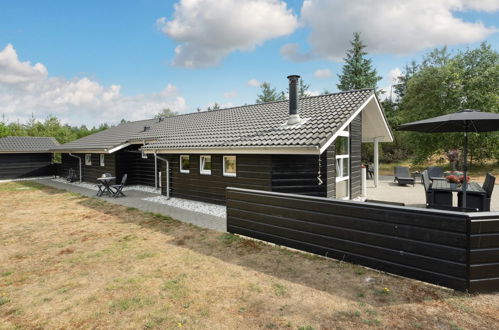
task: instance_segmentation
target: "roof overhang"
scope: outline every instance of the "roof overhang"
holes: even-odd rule
[[[341,132],[345,130],[356,117],[362,112],[362,142],[373,142],[376,140],[379,142],[393,142],[393,135],[387,121],[381,106],[374,92],[357,110],[353,112],[349,118],[342,124],[326,142],[321,146],[320,151],[321,154],[333,143]]]
[[[110,148],[97,148],[93,149],[81,148],[67,149],[59,148],[51,149],[50,152],[63,153],[105,153],[110,154],[120,150],[132,144],[130,143],[126,143]]]
[[[52,151],[45,150],[27,151],[22,151],[16,150],[18,151],[12,151],[2,150],[1,152],[0,150],[0,154],[35,154],[46,153],[51,154],[54,152]]]
[[[279,146],[274,147],[268,146],[270,147],[223,147],[215,148],[211,147],[203,148],[149,148],[141,149],[147,154],[152,154],[155,152],[161,154],[293,154],[316,155],[320,155],[320,150],[318,146]]]
[[[393,142],[394,140],[393,133],[389,126],[388,121],[381,106],[377,97],[373,94],[373,101],[366,106],[362,113],[362,142],[373,142],[376,140],[379,142]]]

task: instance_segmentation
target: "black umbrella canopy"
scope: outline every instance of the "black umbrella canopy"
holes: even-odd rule
[[[499,114],[487,112],[482,112],[469,109],[459,111],[449,114],[427,119],[404,124],[399,126],[397,130],[414,131],[431,133],[446,132],[482,132],[499,131]]]
[[[405,124],[399,126],[397,130],[413,131],[431,133],[460,132],[464,132],[464,155],[463,163],[464,177],[467,178],[467,147],[468,141],[467,132],[482,132],[499,131],[499,114],[483,112],[469,109],[465,109],[460,111],[449,114]],[[463,207],[466,208],[467,180],[463,180]]]

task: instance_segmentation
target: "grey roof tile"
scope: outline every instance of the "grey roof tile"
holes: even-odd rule
[[[160,122],[156,119],[126,123],[63,145],[59,149],[109,149],[131,141],[156,140],[143,147],[147,149],[217,148],[224,147],[232,148],[243,147],[276,146],[294,146],[301,147],[318,146],[322,144],[375,92],[371,89],[358,90],[303,98],[299,100],[301,119],[309,119],[304,123],[293,128],[281,126],[288,120],[288,101],[284,101],[250,105],[218,110],[186,114],[166,118]],[[150,126],[149,131],[144,131],[144,126]]]
[[[55,138],[51,137],[42,137],[20,136],[8,136],[0,139],[0,153],[22,153],[47,152],[51,149],[60,145]]]

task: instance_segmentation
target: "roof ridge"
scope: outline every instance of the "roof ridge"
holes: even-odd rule
[[[271,104],[281,103],[290,101],[286,99],[287,100],[272,101],[268,102],[248,104],[230,107],[226,108],[214,109],[214,110],[184,113],[168,117],[164,117],[164,119],[179,117],[184,116],[210,112],[215,112],[228,110],[232,110],[245,107],[264,105]],[[323,97],[327,96],[343,94],[363,91],[370,90],[374,91],[374,88],[364,88],[360,89],[354,89],[347,91],[341,91],[332,93],[303,97],[299,98],[300,100],[307,99]]]

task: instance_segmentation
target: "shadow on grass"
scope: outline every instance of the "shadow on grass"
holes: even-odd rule
[[[353,301],[368,301],[370,305],[379,306],[418,302],[430,299],[437,300],[462,294],[448,289],[437,287],[413,280],[398,277],[352,264],[270,245],[253,239],[247,239],[234,235],[201,228],[175,220],[167,216],[144,212],[134,208],[116,205],[97,198],[83,198],[77,203],[102,213],[116,217],[125,223],[132,223],[164,234],[174,238],[166,243],[184,247],[203,255],[217,258],[222,261],[237,265],[284,280],[289,281]],[[383,287],[390,287],[390,293],[383,292]]]

